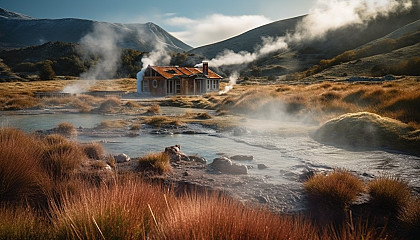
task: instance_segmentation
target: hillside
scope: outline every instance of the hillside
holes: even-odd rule
[[[160,27],[153,23],[139,24],[119,24],[115,23],[99,22],[88,20],[68,18],[62,19],[35,19],[18,13],[14,13],[0,8],[0,27],[2,34],[0,34],[0,49],[20,48],[25,47],[39,45],[44,43],[57,41],[73,43],[77,43],[87,34],[93,31],[95,27],[99,26],[106,29],[119,37],[117,43],[118,47],[127,48],[148,52],[153,50],[155,42],[159,42],[166,46],[169,51],[180,52],[191,50],[191,47],[173,36]]]
[[[293,43],[289,43],[289,47],[287,51],[274,52],[251,63],[247,69],[242,73],[248,75],[254,75],[253,72],[261,73],[262,76],[275,75],[282,75],[307,69],[316,64],[323,59],[329,59],[346,51],[357,48],[388,35],[402,28],[407,32],[412,32],[412,27],[407,25],[419,20],[420,12],[419,7],[414,7],[411,11],[392,15],[388,17],[378,17],[362,27],[353,25],[347,26],[334,31],[329,31],[324,38],[315,40],[305,40]],[[188,52],[201,55],[208,59],[211,59],[225,50],[229,49],[235,52],[245,51],[250,52],[254,52],[255,47],[262,43],[261,37],[266,36],[274,37],[283,36],[294,31],[295,27],[305,16],[293,18],[279,21],[262,26],[239,35],[227,40],[194,49]],[[400,30],[401,34],[404,30]]]
[[[272,37],[285,36],[287,32],[289,32],[293,30],[298,22],[302,20],[303,16],[278,21],[271,23],[265,25],[248,31],[244,33],[226,40],[212,44],[192,49],[188,52],[190,53],[204,56],[209,59],[214,58],[217,54],[222,53],[224,49],[228,49],[232,50],[236,52],[244,51],[253,52],[257,44],[261,43],[261,37]]]
[[[420,75],[420,19],[404,26],[385,36],[365,44],[359,47],[339,55],[331,59],[323,60],[318,64],[309,69],[305,75],[311,75],[305,80],[324,79],[346,79],[352,76],[366,76],[370,77],[377,76],[382,76],[387,74],[404,75]]]

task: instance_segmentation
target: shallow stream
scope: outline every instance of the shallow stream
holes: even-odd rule
[[[205,158],[210,162],[220,154],[233,155],[253,155],[255,160],[241,163],[251,166],[250,175],[260,177],[269,183],[280,184],[295,189],[301,184],[299,177],[308,170],[317,170],[322,171],[334,168],[344,168],[365,176],[380,176],[385,174],[397,176],[408,181],[411,186],[420,189],[420,158],[418,157],[395,152],[375,151],[349,151],[319,143],[311,138],[309,133],[317,127],[294,122],[286,122],[268,121],[248,119],[244,123],[244,128],[251,129],[247,134],[236,136],[231,132],[218,133],[214,130],[204,129],[197,125],[189,126],[208,133],[191,135],[180,134],[168,135],[154,135],[143,133],[133,137],[96,137],[79,135],[78,140],[83,142],[96,141],[101,141],[108,153],[114,154],[125,153],[132,157],[138,157],[150,152],[163,151],[165,147],[180,144],[182,151],[188,155],[196,154]],[[27,132],[50,129],[64,121],[72,123],[77,127],[92,128],[104,120],[130,118],[130,116],[124,116],[69,113],[41,114],[31,115],[23,114],[13,115],[0,113],[0,125],[19,128]],[[176,108],[164,108],[164,113],[169,115],[173,114],[177,115],[187,110]],[[263,170],[257,169],[257,164],[264,164],[269,167]]]

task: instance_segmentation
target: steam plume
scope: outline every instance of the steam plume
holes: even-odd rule
[[[80,77],[82,80],[75,83],[64,88],[63,92],[78,93],[88,91],[89,87],[93,85],[96,81],[86,81],[89,80],[105,79],[114,77],[120,61],[121,51],[117,46],[119,35],[112,29],[108,26],[102,23],[96,23],[92,32],[84,36],[80,41],[80,45],[79,52],[85,60],[89,60],[93,56],[98,56],[99,59],[97,63],[89,68],[87,72],[82,73]]]
[[[154,46],[154,50],[149,54],[141,59],[142,64],[142,68],[140,72],[137,73],[137,92],[140,93],[141,91],[141,83],[143,79],[147,66],[152,65],[150,66],[157,65],[167,65],[170,63],[171,57],[166,50],[166,49],[163,44],[159,43],[158,43]]]
[[[413,5],[411,0],[355,0],[351,1],[341,0],[318,0],[314,7],[310,11],[310,12],[296,27],[293,34],[288,34],[287,36],[274,38],[272,37],[262,37],[262,44],[256,47],[255,51],[251,53],[246,51],[236,53],[231,50],[225,50],[214,58],[208,61],[212,67],[219,67],[225,65],[237,65],[252,62],[265,55],[278,51],[287,50],[290,43],[298,43],[323,38],[330,31],[336,30],[346,26],[355,25],[363,26],[379,16],[388,16],[389,14],[410,9]]]
[[[238,78],[239,78],[239,74],[238,72],[234,72],[229,78],[229,82],[227,86],[226,85],[223,91],[219,91],[219,95],[225,94],[226,93],[230,91],[236,83]]]

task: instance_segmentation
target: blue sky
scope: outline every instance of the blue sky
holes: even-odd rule
[[[102,21],[124,23],[137,23],[154,22],[185,42],[195,47],[225,39],[261,25],[274,21],[301,15],[308,13],[311,7],[315,4],[316,0],[260,0],[256,1],[224,0],[195,1],[189,0],[172,1],[158,0],[149,1],[129,0],[73,0],[69,1],[57,0],[0,0],[0,7],[16,12],[22,13],[37,18],[78,18]]]

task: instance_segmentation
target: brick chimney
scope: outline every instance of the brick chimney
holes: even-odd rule
[[[203,73],[204,75],[208,75],[208,62],[203,62]]]

